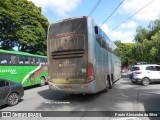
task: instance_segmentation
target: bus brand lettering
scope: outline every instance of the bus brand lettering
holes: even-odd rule
[[[72,62],[69,60],[65,60],[67,61],[63,61],[63,64],[70,64]]]
[[[75,64],[71,63],[71,61],[70,60],[66,60],[65,62],[64,60],[62,64],[59,64],[59,67],[63,67],[70,66],[75,67]]]
[[[83,75],[83,73],[53,73],[53,76],[76,76]]]
[[[6,73],[17,74],[17,71],[14,69],[3,69],[5,70],[0,69],[0,73]]]

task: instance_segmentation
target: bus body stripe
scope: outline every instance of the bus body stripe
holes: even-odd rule
[[[33,77],[34,78],[37,76],[47,68],[47,66],[45,66],[43,67],[36,72]]]
[[[22,84],[28,79],[26,78],[30,78],[28,77],[42,66],[40,64],[37,68],[30,72],[23,78],[22,83]]]

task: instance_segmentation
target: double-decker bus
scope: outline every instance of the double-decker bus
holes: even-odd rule
[[[22,83],[22,86],[25,87],[34,85],[39,84],[42,86],[45,85],[45,82],[48,82],[48,76],[47,61],[47,57],[45,56],[36,55],[27,53],[26,52],[10,51],[4,50],[0,50],[0,78],[6,79],[14,82],[21,83]]]
[[[49,88],[55,90],[53,91],[58,91],[72,93],[80,93],[84,94],[87,93],[96,93],[102,91],[107,91],[108,88],[112,88],[113,83],[121,77],[121,60],[119,56],[119,51],[115,44],[109,38],[96,24],[90,17],[83,16],[78,18],[70,18],[66,19],[50,24],[48,30],[47,45],[48,67],[48,78]]]

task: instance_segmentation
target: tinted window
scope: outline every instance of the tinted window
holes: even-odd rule
[[[47,63],[47,59],[45,58],[41,58],[41,63],[42,65],[46,65]]]
[[[135,71],[140,70],[140,67],[132,67],[132,71]]]
[[[154,67],[152,66],[148,66],[147,65],[146,70],[155,71]]]
[[[95,34],[98,34],[98,27],[97,26],[93,27],[95,28]]]
[[[41,63],[41,59],[40,58],[36,58],[36,64],[40,64]]]
[[[9,82],[5,81],[5,86],[8,86],[9,84]]]
[[[18,61],[16,55],[11,55],[10,58],[10,64],[17,64]]]
[[[36,63],[36,59],[34,58],[32,58],[32,62],[30,63],[35,64]]]
[[[24,61],[24,56],[18,56],[18,63],[20,64],[24,64],[24,63],[25,59]]]
[[[64,20],[64,21],[53,24],[50,26],[48,40],[49,38],[51,49],[51,51],[60,51],[67,50],[84,49],[87,45],[88,38],[87,31],[87,19],[85,18],[76,18],[78,19],[74,19]]]
[[[8,86],[10,84],[6,81],[0,80],[0,87]]]
[[[159,71],[160,71],[160,66],[155,66],[156,70]]]
[[[30,64],[31,59],[29,58],[31,57],[25,56],[24,59],[24,63],[26,64]]]
[[[0,57],[1,55],[0,60],[0,64],[8,64],[9,62],[8,54],[6,54],[0,53]]]

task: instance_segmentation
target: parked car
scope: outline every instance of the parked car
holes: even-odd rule
[[[129,69],[127,73],[129,79],[132,79],[133,77],[132,67],[129,67]]]
[[[136,64],[138,65],[147,64],[147,62],[137,62]]]
[[[24,90],[21,84],[20,83],[16,83],[11,81],[2,79],[0,77],[0,106],[6,104],[7,104],[11,106],[18,104],[18,103],[20,99],[24,94]]]
[[[151,83],[156,82],[160,82],[160,65],[154,64],[144,64],[142,65],[134,65],[132,68],[132,70],[133,76],[131,80],[133,83],[138,83],[139,81],[142,85],[146,86],[150,84]]]
[[[127,73],[128,71],[128,67],[127,69],[126,67],[122,69],[122,73]]]

